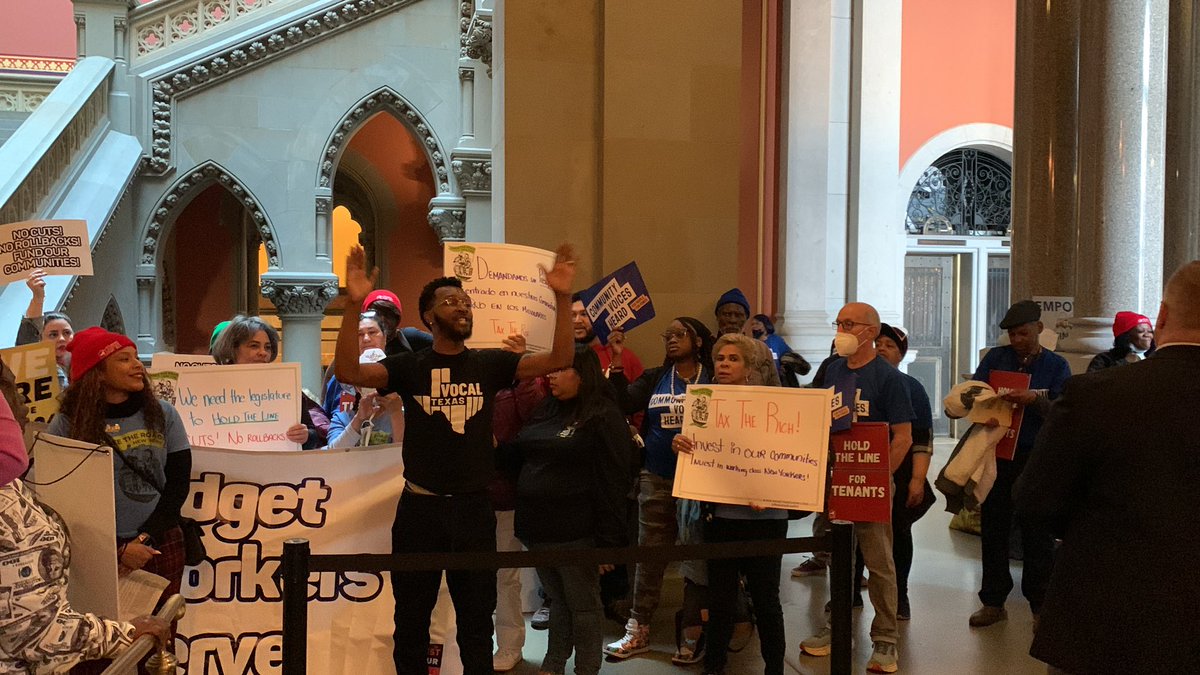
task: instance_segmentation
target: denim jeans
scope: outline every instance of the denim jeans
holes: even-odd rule
[[[553,606],[550,617],[546,654],[540,670],[558,675],[564,673],[566,664],[573,651],[575,655],[575,675],[595,675],[601,668],[603,641],[602,623],[603,613],[600,597],[600,577],[598,567],[594,565],[559,567],[538,567],[537,572],[543,587]],[[595,545],[591,539],[560,543],[548,543],[524,542],[530,551],[590,548]]]

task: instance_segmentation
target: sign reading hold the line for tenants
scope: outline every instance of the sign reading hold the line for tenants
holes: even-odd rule
[[[828,511],[830,519],[857,522],[891,522],[891,506],[890,431],[888,423],[854,423],[849,430],[833,434],[831,440],[834,457],[834,467],[831,478]]]
[[[585,310],[593,325],[593,331],[602,344],[607,344],[609,334],[618,329],[626,332],[654,318],[655,310],[644,281],[635,262],[631,262],[603,278],[599,282],[579,294],[585,306]]]
[[[467,344],[474,348],[502,347],[504,338],[517,333],[525,335],[528,352],[551,350],[557,306],[555,295],[546,283],[545,272],[553,267],[556,257],[554,252],[519,245],[482,243],[457,243],[444,246],[444,274],[459,278],[473,305],[473,333]]]
[[[91,275],[93,271],[86,220],[42,220],[21,222],[0,225],[0,280],[7,282],[26,278],[33,269],[41,269],[50,275]]]
[[[286,430],[299,421],[302,402],[300,391],[300,365],[295,363],[215,366],[180,371],[178,375],[176,404],[192,446],[225,447],[246,450],[293,451],[301,448],[286,438]]]
[[[58,378],[54,343],[45,341],[0,350],[0,357],[14,372],[17,390],[25,396],[29,410],[27,421],[32,422],[48,422],[59,409],[60,384]]]
[[[821,510],[824,504],[832,391],[825,389],[807,389],[730,385],[690,385],[687,391],[682,433],[693,441],[693,453],[678,458],[673,494],[678,497],[730,504],[750,505],[812,511]]]

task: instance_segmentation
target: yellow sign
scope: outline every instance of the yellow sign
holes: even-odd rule
[[[36,343],[0,350],[0,359],[14,371],[17,389],[26,397],[29,407],[28,422],[47,422],[59,410],[59,397],[61,390],[58,378],[54,343],[45,341]]]

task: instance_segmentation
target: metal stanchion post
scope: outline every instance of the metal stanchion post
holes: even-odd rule
[[[855,566],[854,553],[855,542],[853,524],[845,521],[834,521],[831,528],[832,544],[830,576],[831,606],[832,650],[831,675],[850,675],[853,665],[851,637],[852,633],[852,608],[853,578]]]
[[[282,637],[282,675],[306,675],[307,639],[307,582],[309,565],[310,547],[307,539],[291,539],[284,542],[281,570],[282,578],[283,630]]]

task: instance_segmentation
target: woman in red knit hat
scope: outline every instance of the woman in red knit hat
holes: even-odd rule
[[[182,420],[173,406],[156,398],[133,342],[128,337],[93,327],[77,333],[69,348],[71,355],[71,383],[63,397],[60,411],[49,426],[49,433],[113,448],[118,560],[122,572],[140,568],[168,579],[169,584],[162,597],[179,592],[184,564],[184,545],[178,524],[181,508],[189,491],[191,464],[190,446]]]
[[[1113,348],[1094,357],[1088,367],[1088,372],[1093,372],[1107,368],[1137,362],[1154,353],[1156,346],[1154,340],[1154,329],[1153,324],[1148,317],[1133,312],[1123,311],[1116,314],[1113,326],[1114,341]]]

